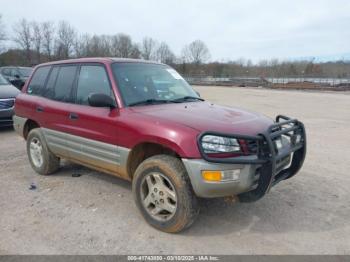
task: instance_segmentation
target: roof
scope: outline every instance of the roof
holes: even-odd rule
[[[17,66],[16,66],[2,66],[4,67],[0,67],[1,69],[8,68],[27,68],[32,69],[32,67]]]
[[[119,62],[138,63],[142,63],[159,64],[163,64],[158,62],[140,59],[123,58],[107,57],[90,57],[88,58],[78,58],[63,60],[61,60],[39,64],[39,66],[48,65],[59,64],[74,63],[78,63],[91,62],[89,63],[97,62],[104,63]]]

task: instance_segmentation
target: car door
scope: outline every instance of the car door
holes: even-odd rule
[[[52,152],[60,156],[70,158],[66,135],[70,130],[69,115],[71,103],[73,102],[73,92],[76,79],[76,75],[78,71],[78,66],[75,64],[65,64],[58,66],[53,66],[46,84],[46,87],[42,94],[43,99],[38,104],[36,109],[42,116],[41,121],[46,140]]]
[[[52,66],[43,66],[36,69],[28,85],[26,92],[29,95],[26,100],[26,115],[30,116],[30,118],[36,121],[41,127],[45,124],[44,121],[45,117],[44,113],[43,106],[45,102],[45,98],[42,97],[42,93],[44,92],[46,82],[50,72]]]
[[[70,156],[75,160],[83,163],[87,165],[104,171],[110,173],[117,174],[120,176],[126,176],[125,164],[128,151],[123,150],[117,146],[115,142],[117,135],[117,129],[115,124],[115,120],[119,113],[118,109],[112,109],[105,107],[93,107],[89,105],[88,98],[91,93],[101,93],[110,96],[115,100],[115,97],[111,87],[110,80],[104,65],[92,63],[90,64],[81,64],[76,84],[75,103],[71,105],[70,109],[69,124],[70,129],[67,141],[70,152]]]

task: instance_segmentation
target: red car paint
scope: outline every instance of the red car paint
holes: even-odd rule
[[[111,64],[115,62],[107,58],[88,58],[84,59],[76,59],[44,64],[39,66],[54,64],[75,63],[99,63],[105,65],[117,103],[117,108],[111,110],[107,108],[101,108],[55,101],[41,97],[29,95],[26,92],[29,80],[22,90],[21,94],[17,96],[15,107],[15,115],[35,120],[40,126],[124,147],[132,148],[141,143],[148,142],[156,143],[173,150],[182,158],[201,158],[196,138],[201,132],[212,131],[233,134],[255,135],[264,130],[274,122],[270,119],[260,114],[236,108],[214,105],[209,102],[192,102],[177,104],[166,104],[131,107],[125,107],[112,72]],[[69,120],[69,113],[75,113],[79,115],[79,121]],[[36,111],[38,107],[45,108],[45,114]]]

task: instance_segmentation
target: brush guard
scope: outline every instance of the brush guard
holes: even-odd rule
[[[232,164],[249,164],[260,165],[259,170],[259,177],[255,189],[238,195],[241,202],[252,202],[258,200],[268,193],[271,187],[283,180],[291,178],[299,171],[303,164],[306,153],[306,135],[304,125],[300,121],[282,115],[278,115],[274,124],[270,126],[267,130],[255,136],[250,136],[234,134],[227,134],[209,131],[200,134],[197,141],[200,153],[205,160],[209,162]],[[208,156],[204,151],[201,145],[201,140],[206,135],[210,135],[221,136],[229,138],[233,138],[246,141],[246,143],[253,142],[257,144],[257,152],[253,155],[246,155],[228,158],[221,158]],[[283,136],[289,139],[289,146],[278,149],[275,141]]]

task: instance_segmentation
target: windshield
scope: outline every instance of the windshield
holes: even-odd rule
[[[0,74],[0,85],[8,85],[9,84],[5,78]]]
[[[112,66],[115,79],[117,80],[118,86],[125,104],[127,106],[146,104],[153,104],[161,102],[163,103],[170,102],[181,102],[181,98],[184,101],[201,101],[197,94],[183,78],[173,69],[165,65],[142,63],[114,63]]]
[[[18,68],[18,70],[21,76],[25,77],[29,77],[32,71],[32,68]]]

